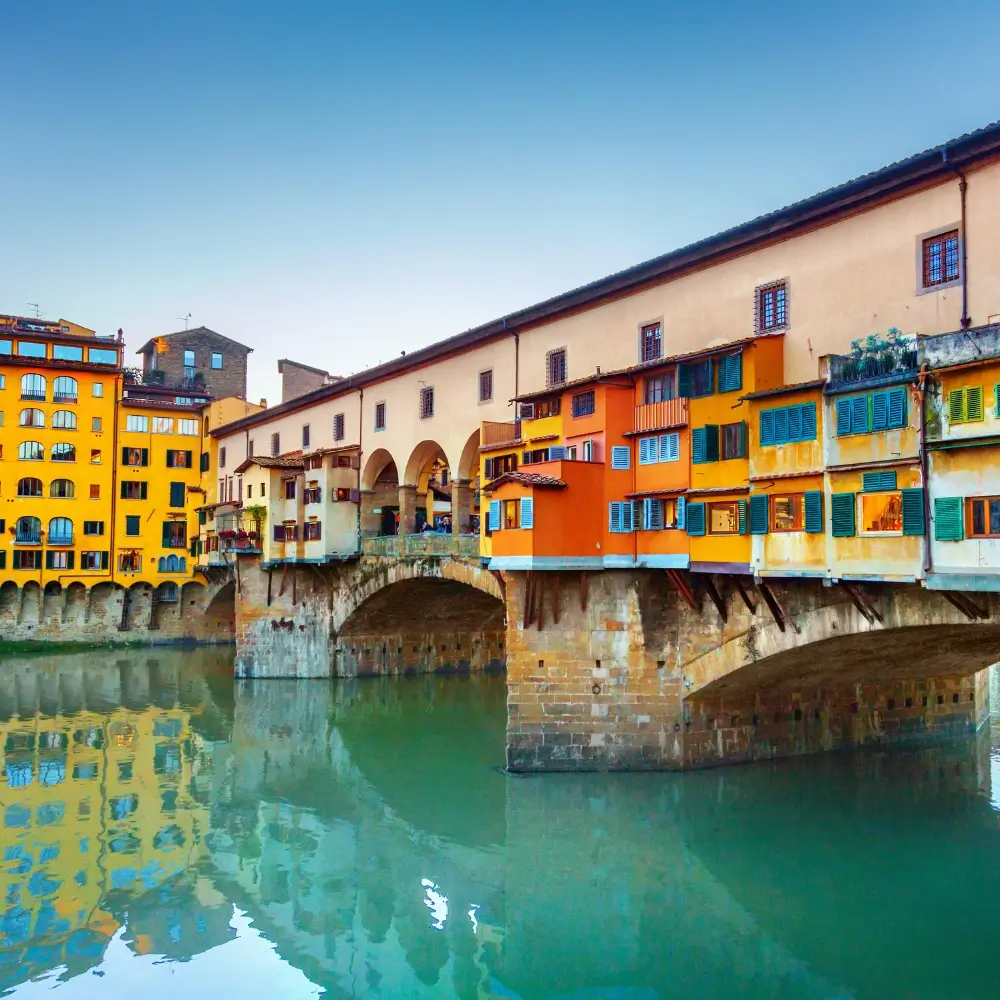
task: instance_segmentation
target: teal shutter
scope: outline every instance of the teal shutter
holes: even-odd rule
[[[170,543],[170,533],[169,531],[171,522],[165,521],[162,525],[162,547],[169,547]]]
[[[870,430],[868,397],[864,396],[860,396],[851,398],[851,433],[866,433]]]
[[[685,517],[687,534],[691,536],[704,536],[706,532],[706,506],[704,502],[690,502],[686,504]]]
[[[750,500],[750,534],[764,534],[768,532],[769,520],[769,497],[765,495],[751,495]]]
[[[776,444],[774,425],[774,410],[762,410],[759,415],[759,446],[770,446]]]
[[[193,457],[193,453],[189,450],[184,451],[185,461],[185,468],[192,468]]]
[[[788,443],[788,408],[778,408],[773,411],[774,415],[774,436],[775,444],[779,445]]]
[[[934,501],[934,538],[939,541],[960,541],[964,539],[964,499],[960,497],[936,497]]]
[[[892,428],[904,428],[907,423],[907,410],[906,406],[907,392],[906,387],[897,387],[887,391],[888,405],[888,418],[887,427]]]
[[[887,429],[888,425],[888,393],[884,391],[872,393],[871,399],[872,421],[871,427],[873,431],[878,431]]]
[[[672,433],[663,435],[659,439],[659,462],[671,462],[679,460],[679,435],[676,431]]]
[[[802,414],[802,433],[801,440],[807,441],[815,440],[817,434],[816,403],[810,403],[802,404],[801,408]]]
[[[75,552],[70,550],[67,554],[67,570],[74,570],[75,566]]]
[[[172,507],[184,507],[185,503],[185,487],[183,482],[170,482],[169,505]]]
[[[45,569],[52,569],[53,565],[54,553],[50,550],[45,553]]]
[[[747,534],[748,525],[747,510],[747,499],[741,499],[737,501],[738,513],[738,531],[740,535]]]
[[[804,496],[804,530],[808,533],[823,533],[823,506],[822,499],[823,495],[821,491],[805,491]]]
[[[108,569],[109,561],[109,551],[101,551],[101,564],[100,568],[105,570]]]
[[[492,500],[489,505],[489,509],[488,526],[491,532],[500,530],[501,526],[501,515],[502,501],[498,500]]]
[[[683,496],[679,496],[676,501],[676,519],[675,526],[677,529],[684,530],[686,521],[686,498]]]
[[[787,442],[796,442],[802,439],[802,414],[801,409],[797,406],[786,407],[787,435]]]
[[[691,395],[691,374],[689,366],[685,364],[679,364],[677,367],[677,393],[679,398],[689,398]]]
[[[128,459],[128,447],[122,447],[121,452],[121,462],[122,466],[126,466]]]
[[[718,392],[723,393],[742,389],[742,353],[723,356],[720,360],[718,379]]]
[[[832,533],[833,537],[850,537],[856,534],[855,522],[856,505],[854,493],[840,493],[831,495],[831,507]]]
[[[904,535],[923,535],[925,531],[925,521],[924,492],[921,487],[902,489],[902,522]]]
[[[520,527],[523,529],[533,529],[533,497],[522,497],[520,500]]]
[[[706,425],[705,429],[705,444],[706,462],[712,462],[719,461],[720,456],[719,425]]]
[[[863,491],[867,492],[876,491],[889,491],[897,489],[897,472],[894,470],[882,470],[878,471],[866,472],[863,475]]]
[[[707,451],[706,444],[706,428],[697,428],[692,431],[692,464],[704,464],[707,460],[706,455]]]
[[[147,500],[147,482],[144,481],[140,483],[140,499]]]
[[[845,436],[851,434],[851,418],[852,408],[850,399],[842,397],[836,401],[836,427],[838,436]]]
[[[145,467],[149,465],[149,452],[148,448],[142,448],[141,451],[141,466]]]

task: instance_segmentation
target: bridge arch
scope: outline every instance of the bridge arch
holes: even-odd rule
[[[398,478],[397,465],[391,453],[383,448],[377,448],[369,456],[365,464],[361,478],[361,489],[365,491],[373,491],[377,483],[390,481],[390,477],[398,486]]]
[[[462,450],[457,467],[457,478],[469,481],[474,481],[478,475],[480,463],[479,453],[480,441],[480,431],[478,427],[470,436]]]
[[[402,485],[419,487],[423,476],[428,473],[436,461],[440,460],[450,467],[450,463],[444,448],[437,441],[426,439],[416,445],[410,455],[405,468]]]

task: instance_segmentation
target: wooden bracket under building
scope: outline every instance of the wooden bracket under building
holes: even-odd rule
[[[855,584],[841,581],[840,587],[846,592],[857,609],[871,625],[876,621],[880,624],[884,624],[883,616],[871,602],[864,595]]]
[[[557,573],[553,575],[553,618],[554,624],[559,624],[559,576]]]
[[[533,572],[529,570],[525,575],[525,584],[522,628],[527,629],[533,619],[532,606]]]
[[[266,606],[270,606],[272,602],[272,577],[273,569],[269,567],[268,570],[268,578],[267,593]]]
[[[286,576],[288,568],[288,563],[282,563],[282,574],[278,594],[279,599],[283,595],[285,586]]]
[[[785,632],[786,626],[791,627],[796,634],[800,633],[799,627],[785,612],[767,583],[761,581],[756,585],[780,631]]]
[[[586,571],[582,571],[580,577],[580,603],[581,611],[586,612],[588,604],[588,576]]]
[[[502,600],[506,607],[506,582],[501,572],[497,570],[491,570],[489,571],[496,581],[500,590]]]
[[[666,569],[665,573],[667,577],[678,591],[692,610],[696,612],[700,612],[700,605],[694,591],[687,583],[684,579],[680,571],[673,569]]]
[[[706,592],[718,611],[722,623],[726,625],[727,619],[727,612],[726,605],[720,590],[716,582],[711,576],[705,575],[703,579]]]
[[[733,576],[732,579],[737,590],[745,605],[751,614],[755,614],[757,606],[751,599],[749,592],[741,580],[738,576]]]
[[[985,620],[989,618],[989,613],[981,608],[963,593],[959,592],[940,591],[941,595],[950,603],[961,612],[970,620]]]

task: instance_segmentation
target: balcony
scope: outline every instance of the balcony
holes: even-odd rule
[[[75,393],[69,393],[53,392],[53,403],[78,403],[78,395]]]
[[[419,534],[362,538],[362,553],[364,557],[387,558],[396,558],[413,556],[437,558],[450,557],[479,558],[479,536],[474,534],[464,534],[457,537],[450,534],[431,532],[425,532]]]
[[[26,545],[41,545],[41,535],[40,530],[23,529],[18,528],[15,535],[15,544]]]
[[[870,386],[902,381],[917,375],[919,363],[916,340],[898,336],[896,331],[891,331],[887,340],[881,340],[876,337],[869,337],[863,344],[856,342],[850,355],[835,355],[830,358],[829,380],[831,387],[851,386],[864,384]]]
[[[520,441],[521,425],[519,421],[502,422],[484,421],[481,425],[481,447],[486,448],[515,443]]]
[[[42,402],[46,401],[46,393],[43,391],[32,391],[22,390],[20,399],[26,401],[38,401]]]
[[[633,432],[637,434],[641,433],[657,431],[678,427],[686,426],[688,422],[688,400],[683,397],[635,406]]]

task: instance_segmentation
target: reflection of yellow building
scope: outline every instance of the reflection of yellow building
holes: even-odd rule
[[[71,716],[8,721],[0,726],[3,753],[0,763],[5,782],[0,788],[3,864],[0,870],[0,989],[64,962],[73,971],[99,961],[107,942],[119,926],[117,898],[136,899],[201,858],[208,811],[191,797],[192,758],[189,716],[185,710],[149,707],[137,712],[118,707],[106,715],[85,711]],[[157,943],[143,940],[141,950],[153,950]]]

